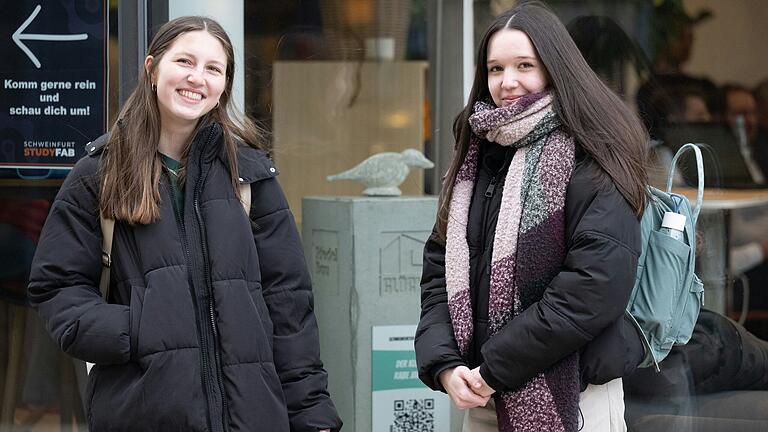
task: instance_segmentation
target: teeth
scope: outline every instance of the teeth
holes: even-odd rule
[[[201,94],[185,90],[179,90],[179,92],[182,96],[195,100],[199,100],[203,99]]]

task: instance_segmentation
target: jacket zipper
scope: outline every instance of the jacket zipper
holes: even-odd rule
[[[195,286],[191,271],[191,265],[192,261],[189,242],[180,209],[178,208],[175,196],[176,191],[172,183],[172,179],[166,174],[169,192],[174,213],[182,242],[182,245],[188,269],[188,281],[193,302],[198,310],[198,302],[194,287]],[[204,384],[203,388],[206,400],[209,406],[206,415],[209,429],[213,430],[211,422],[210,413],[212,411],[211,400],[213,396],[213,392],[210,386],[210,379],[208,373],[208,362],[207,345],[204,341],[202,328],[200,326],[198,317],[198,331],[200,335],[200,342],[202,354],[202,366],[203,380]]]
[[[488,240],[487,237],[487,231],[488,215],[497,184],[503,173],[504,175],[514,153],[511,149],[507,149],[504,162],[502,166],[491,179],[487,188],[484,194],[484,203],[482,225],[482,230],[481,243],[483,256],[484,256],[490,245],[486,244]],[[492,257],[489,257],[486,263],[486,270],[490,277],[492,266]]]
[[[206,349],[211,348],[213,352],[215,364],[214,363],[215,375],[213,378],[221,396],[221,403],[222,407],[221,418],[223,429],[228,431],[228,423],[227,418],[228,406],[223,386],[223,380],[221,370],[221,361],[219,349],[218,335],[218,331],[214,306],[214,300],[211,275],[209,263],[208,247],[205,232],[205,228],[199,202],[202,187],[207,177],[207,171],[202,173],[204,152],[200,153],[199,166],[201,169],[201,174],[195,186],[193,194],[193,204],[196,220],[198,224],[203,258],[203,268],[207,302],[206,307],[210,324],[210,335],[212,338],[212,347],[206,347]],[[206,141],[204,148],[210,146],[214,133],[214,129],[212,128]],[[207,360],[207,352],[203,357]]]
[[[481,244],[483,257],[486,253],[487,247],[486,243],[487,241],[487,222],[489,210],[495,190],[496,183],[498,180],[498,173],[492,177],[488,186],[484,194],[482,223],[481,228],[482,232],[481,237]],[[491,264],[490,266],[490,259],[488,259],[486,267],[490,275]]]
[[[197,324],[199,333],[202,362],[201,368],[204,386],[203,387],[208,407],[206,415],[208,427],[212,431],[221,429],[229,431],[227,419],[228,408],[222,382],[220,363],[220,354],[218,348],[218,333],[216,324],[208,256],[208,251],[199,204],[200,192],[205,179],[201,172],[193,193],[193,202],[201,238],[201,245],[203,252],[204,280],[206,292],[205,300],[207,304],[201,305],[197,299],[194,280],[191,269],[192,260],[190,246],[182,216],[175,199],[175,191],[168,176],[168,182],[173,210],[180,232],[185,257],[187,261],[189,284],[193,301],[196,307]],[[216,386],[221,396],[221,428],[214,428],[211,414],[218,410],[213,399],[216,392]],[[212,376],[209,358],[211,348],[213,352],[215,361],[215,376]],[[204,330],[203,319],[208,314],[211,326]],[[209,146],[213,137],[213,128],[206,139],[205,147]],[[199,162],[202,171],[203,154],[202,153]]]

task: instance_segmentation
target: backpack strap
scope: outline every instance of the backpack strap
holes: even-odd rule
[[[102,297],[106,300],[108,299],[110,284],[111,253],[113,240],[114,228],[115,223],[114,219],[104,217],[103,215],[100,215],[100,222],[102,233],[102,270],[100,282],[100,290]]]
[[[696,157],[698,184],[696,202],[693,211],[693,226],[695,226],[701,209],[704,191],[704,179],[703,160],[701,152],[699,148],[699,144],[688,143],[684,145],[677,151],[672,160],[668,177],[666,191],[668,193],[672,193],[672,184],[675,170],[678,159],[688,150],[694,151]]]
[[[246,215],[250,215],[251,199],[251,183],[241,183],[239,188],[240,196],[240,200],[242,204],[245,211]]]

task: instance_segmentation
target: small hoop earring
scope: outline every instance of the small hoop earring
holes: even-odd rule
[[[152,83],[151,86],[152,91],[155,92],[157,91],[157,85],[154,83]]]
[[[214,108],[214,109],[218,109],[220,105],[218,101],[217,103]]]

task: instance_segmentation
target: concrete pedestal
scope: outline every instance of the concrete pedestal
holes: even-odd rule
[[[371,335],[373,326],[417,325],[420,313],[420,284],[423,248],[434,224],[437,207],[437,197],[304,197],[302,204],[303,240],[307,262],[312,276],[315,295],[315,312],[320,328],[321,356],[329,375],[329,390],[345,424],[344,430],[363,432],[372,430]],[[460,430],[458,412],[452,410],[452,430]],[[429,397],[446,397],[433,391]]]

